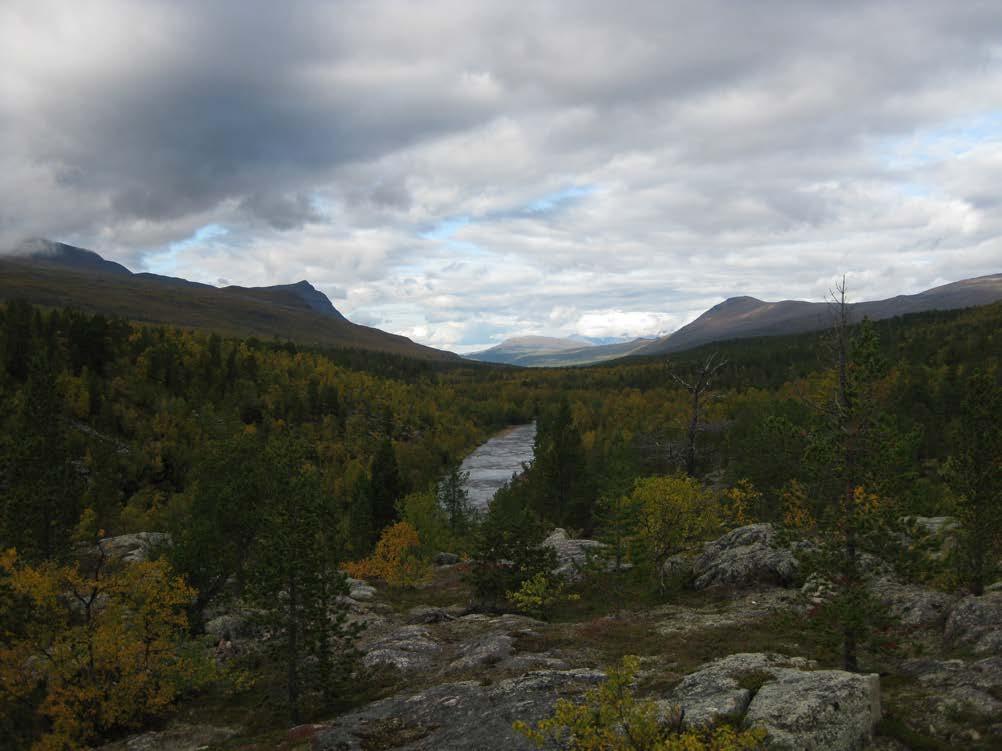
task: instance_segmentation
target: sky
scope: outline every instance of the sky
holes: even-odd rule
[[[854,299],[877,299],[1002,269],[1002,4],[959,0],[746,2],[433,0],[316,2],[235,0],[3,0],[0,4],[0,249],[15,249],[25,238],[42,237],[87,247],[130,267],[216,284],[267,285],[309,279],[349,318],[452,351],[474,351],[518,335],[629,337],[670,332],[729,295],[820,300],[843,273]]]

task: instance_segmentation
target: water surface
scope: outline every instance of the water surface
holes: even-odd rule
[[[498,489],[516,474],[521,473],[523,462],[530,462],[533,457],[533,444],[536,432],[535,422],[509,428],[491,438],[466,457],[461,466],[461,471],[468,471],[470,476],[466,486],[472,506],[479,510],[485,509]]]

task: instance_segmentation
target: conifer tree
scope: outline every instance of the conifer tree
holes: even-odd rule
[[[405,493],[392,441],[387,436],[379,445],[372,462],[370,485],[370,494],[373,525],[376,531],[383,529],[397,520],[396,502]]]
[[[956,438],[957,449],[948,464],[947,475],[958,498],[958,514],[961,524],[961,541],[958,557],[961,576],[974,595],[981,595],[999,569],[1002,545],[1002,412],[1002,389],[991,375],[978,370],[967,381],[967,392],[960,409],[960,429]]]
[[[348,611],[338,598],[349,593],[346,578],[338,569],[339,558],[335,533],[330,524],[329,505],[318,468],[305,441],[280,433],[272,437],[265,452],[266,478],[261,506],[261,523],[250,568],[248,592],[253,602],[262,610],[273,648],[280,653],[285,667],[287,700],[291,718],[297,723],[309,708],[329,706],[341,694],[357,656],[353,643],[361,627],[347,622]]]

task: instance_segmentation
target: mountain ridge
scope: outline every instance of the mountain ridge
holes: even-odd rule
[[[710,308],[693,321],[667,336],[662,337],[634,352],[639,356],[664,354],[686,350],[717,341],[764,336],[773,336],[822,330],[830,324],[830,303],[797,300],[765,301],[749,296],[737,296],[725,300]],[[944,284],[912,295],[898,295],[884,299],[849,304],[851,322],[857,322],[866,317],[877,320],[931,310],[947,310],[978,306],[1002,300],[1002,274],[991,274]]]
[[[364,349],[430,360],[461,361],[458,355],[414,342],[406,337],[351,322],[338,311],[329,298],[307,281],[265,287],[215,286],[147,272],[134,273],[121,264],[105,259],[93,251],[62,243],[36,239],[21,244],[9,255],[0,255],[0,300],[22,299],[35,304],[52,307],[74,307],[91,312],[100,312],[144,322],[215,331],[226,335],[274,337],[311,345]]]

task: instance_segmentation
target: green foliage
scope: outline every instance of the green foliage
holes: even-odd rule
[[[568,592],[564,582],[542,572],[537,572],[533,577],[524,581],[517,591],[507,593],[507,599],[515,609],[536,618],[546,619],[554,607],[560,603],[576,601],[580,599],[580,595]]]
[[[469,472],[460,471],[459,466],[453,466],[438,486],[438,502],[446,514],[449,527],[453,534],[460,537],[467,534],[476,521],[476,513],[470,503],[468,492],[465,486],[469,479]]]
[[[429,559],[436,553],[445,551],[460,554],[469,553],[472,548],[473,523],[475,519],[471,518],[469,522],[461,527],[462,531],[456,532],[450,524],[449,515],[440,502],[441,494],[430,489],[425,491],[408,494],[398,504],[401,520],[407,522],[416,529],[421,541],[421,546],[424,558]]]
[[[476,536],[470,578],[477,604],[483,609],[496,610],[505,608],[508,593],[518,591],[524,583],[541,573],[547,574],[557,565],[554,550],[540,546],[547,533],[547,528],[526,505],[524,482],[515,481],[497,492]]]
[[[607,670],[607,678],[599,687],[586,691],[582,702],[575,703],[566,699],[558,699],[552,717],[542,720],[533,727],[519,721],[514,724],[515,729],[527,737],[540,748],[553,746],[574,751],[736,751],[763,748],[766,735],[762,729],[738,730],[725,723],[711,729],[681,729],[678,714],[665,718],[656,702],[638,698],[634,691],[639,665],[638,657],[626,656],[619,667]]]
[[[287,699],[291,718],[297,722],[306,710],[328,707],[342,697],[358,656],[353,644],[361,627],[348,621],[347,607],[337,598],[348,593],[346,578],[338,570],[337,540],[333,538],[329,502],[314,457],[305,442],[279,433],[269,441],[262,458],[264,481],[260,500],[261,522],[248,572],[247,597],[260,611],[270,637],[268,645],[281,656],[286,668]]]
[[[982,594],[985,586],[993,581],[1002,564],[1002,431],[1002,389],[993,377],[978,370],[967,379],[956,438],[956,450],[946,467],[947,476],[957,496],[957,511],[961,524],[961,543],[956,557],[961,578],[975,595]]]
[[[539,516],[557,525],[580,529],[591,529],[591,516],[588,502],[589,482],[580,432],[574,423],[568,398],[561,396],[553,407],[543,410],[538,418],[531,477],[534,507]]]
[[[654,477],[638,480],[628,501],[638,509],[638,535],[655,573],[659,574],[661,566],[668,557],[686,550],[689,546],[719,534],[722,527],[722,520],[718,502],[714,495],[697,480],[684,474],[667,477]]]

